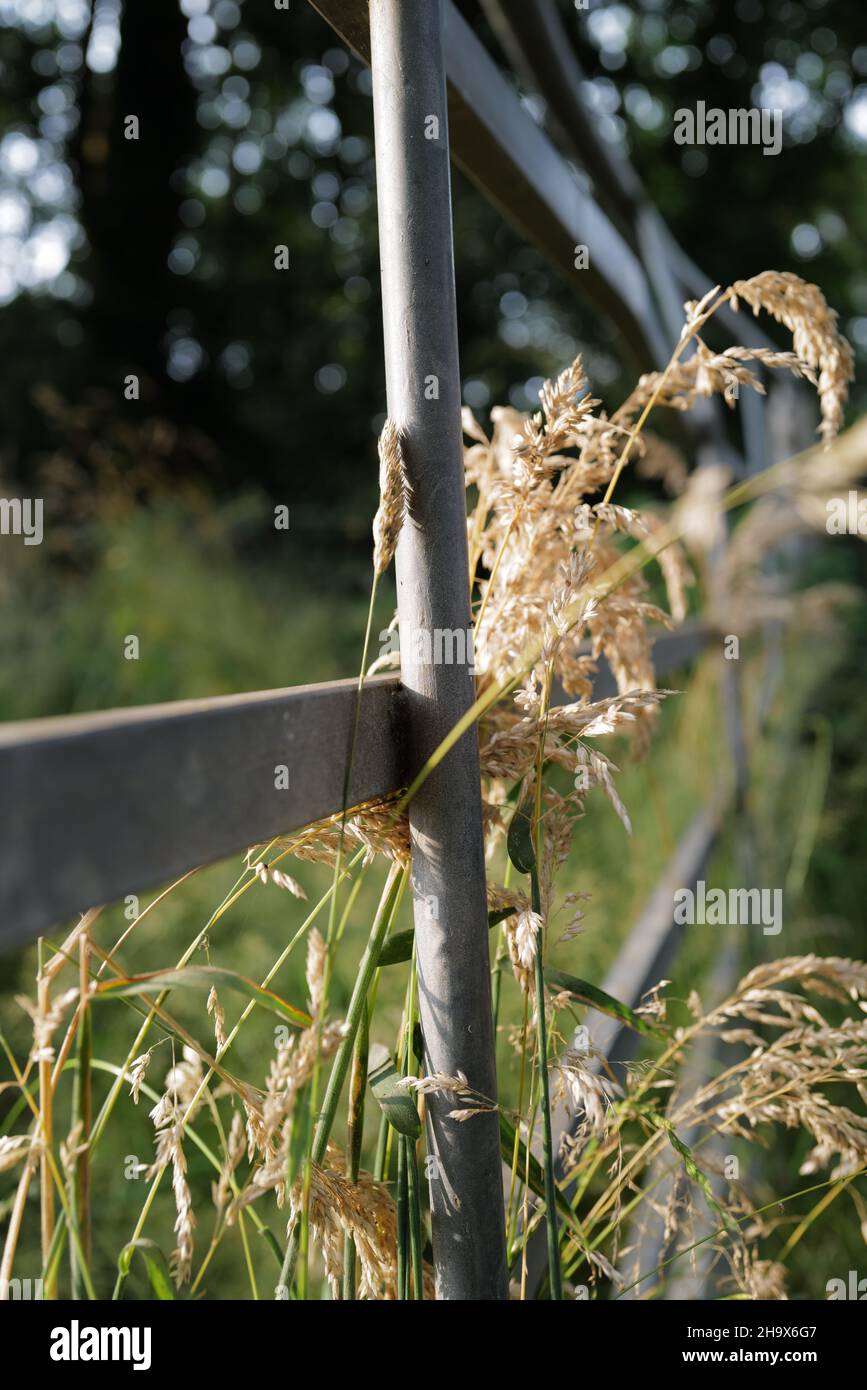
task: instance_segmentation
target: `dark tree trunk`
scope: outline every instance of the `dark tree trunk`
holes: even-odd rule
[[[76,152],[82,201],[81,216],[92,251],[86,269],[95,295],[87,316],[97,352],[121,371],[138,369],[154,381],[160,395],[166,390],[164,341],[169,310],[177,304],[182,283],[168,269],[167,258],[178,229],[178,207],[184,193],[174,177],[194,146],[196,94],[184,70],[181,48],[187,25],[176,0],[126,0],[121,23],[121,46],[116,71],[107,78],[84,72],[81,99],[81,119]],[[125,117],[138,117],[139,139],[125,139]]]

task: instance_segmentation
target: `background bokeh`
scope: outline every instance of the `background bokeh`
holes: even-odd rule
[[[175,482],[194,477],[223,492],[252,485],[291,505],[296,548],[364,549],[375,482],[371,446],[384,412],[370,75],[306,3],[277,11],[270,1],[1,0],[2,138],[0,145],[0,297],[4,354],[2,469],[27,486],[57,444],[88,482],[98,465],[86,448],[111,420],[130,430],[159,416],[170,428],[148,451]],[[821,284],[863,357],[867,349],[867,174],[867,35],[859,5],[830,0],[667,0],[593,5],[585,15],[565,0],[560,5],[587,74],[586,93],[605,139],[625,147],[676,236],[711,277],[724,283],[768,267],[794,269]],[[539,381],[584,348],[596,390],[618,402],[622,354],[611,327],[581,309],[580,276],[568,284],[549,271],[456,173],[454,195],[464,396],[478,410],[495,401],[534,406]],[[744,147],[679,148],[671,140],[673,111],[700,99],[723,108],[761,104],[784,110],[786,146],[776,159]],[[73,439],[51,414],[46,391],[99,415]],[[476,0],[458,6],[500,59]],[[121,383],[129,371],[143,376],[142,400],[125,403]],[[288,245],[290,270],[274,271],[273,248]],[[125,140],[123,117],[138,115],[140,139]],[[528,103],[544,119],[544,96]]]
[[[0,0],[0,492],[45,498],[47,532],[40,548],[0,543],[0,720],[332,679],[356,670],[369,583],[370,523],[378,496],[375,442],[385,411],[370,75],[306,3],[281,11],[265,0]],[[854,0],[654,0],[594,5],[584,14],[560,0],[603,137],[626,150],[676,237],[711,278],[724,284],[772,266],[816,281],[836,308],[863,370],[867,344],[867,28]],[[769,883],[785,879],[807,807],[816,818],[807,871],[787,923],[785,948],[864,956],[865,714],[863,655],[867,628],[863,603],[852,606],[837,633],[789,638],[785,682],[757,756],[760,778],[752,797]],[[616,329],[582,302],[580,280],[559,279],[456,171],[452,185],[463,397],[485,425],[492,403],[534,408],[541,381],[584,351],[594,391],[613,409],[630,386]],[[714,673],[700,664],[683,702],[665,707],[656,760],[625,772],[621,788],[636,825],[628,856],[615,818],[602,809],[573,858],[574,887],[593,893],[586,931],[563,964],[593,980],[601,977],[715,773],[722,739]],[[765,104],[785,111],[785,146],[777,159],[744,148],[678,149],[671,139],[673,111],[701,100],[723,108]],[[123,1179],[124,1155],[150,1156],[153,1135],[144,1108],[127,1105],[120,1134],[106,1139],[95,1260],[104,1278],[139,1209],[144,1189]],[[214,959],[254,976],[268,969],[300,905],[258,888],[228,920]],[[209,869],[163,911],[158,932],[136,942],[135,968],[155,968],[174,960],[238,875],[238,862]],[[821,1269],[796,1252],[791,1291],[821,1297],[825,1279],[858,1259],[857,1221],[836,1207]],[[33,980],[33,950],[0,960],[0,1024],[16,1053],[26,1056],[30,1026],[11,998]],[[865,566],[857,539],[811,550],[803,579],[839,579],[864,594]],[[239,1044],[236,1070],[261,1082],[272,1043],[266,1019]],[[335,984],[335,1008],[349,984],[375,893],[365,888],[345,942],[350,962]],[[711,958],[711,942],[692,938],[673,985],[686,995]],[[766,1194],[791,1189],[792,1153],[771,1154],[759,1183]],[[219,1254],[210,1297],[245,1291],[233,1252]],[[120,1059],[133,1024],[111,1018],[97,1036],[103,1055]],[[457,6],[500,62],[502,57],[476,0]],[[148,1227],[169,1246],[173,1211],[167,1196]],[[303,962],[293,959],[278,987],[303,997]],[[123,660],[123,636],[140,635],[142,660]],[[193,1152],[190,1179],[207,1191],[208,1169]],[[274,531],[274,505],[290,507],[289,531]],[[724,843],[713,872],[724,883],[732,848]],[[865,409],[863,379],[853,388],[850,419]],[[124,140],[124,116],[139,116],[140,139]],[[394,595],[383,585],[379,627],[389,620]],[[274,246],[289,247],[289,270],[274,270]],[[140,400],[124,399],[127,375],[140,376]],[[326,880],[304,867],[310,899]],[[182,1018],[202,1029],[201,1000]],[[36,1224],[23,1248],[38,1263]],[[109,936],[124,929],[119,909],[111,909]],[[544,93],[526,103],[544,121]],[[8,1182],[0,1194],[0,1219],[8,1215]],[[501,1044],[506,1092],[511,1054]]]

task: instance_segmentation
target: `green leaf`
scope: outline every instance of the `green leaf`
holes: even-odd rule
[[[489,911],[488,916],[488,923],[489,929],[511,916],[519,910],[517,904],[512,904],[502,908]]]
[[[290,1188],[302,1171],[313,1126],[311,1111],[311,1086],[305,1085],[298,1095],[294,1107],[287,1159],[287,1180]],[[281,1250],[280,1262],[282,1268],[283,1251]]]
[[[258,1234],[264,1238],[276,1261],[279,1270],[282,1266],[282,1262],[283,1254],[282,1249],[272,1231],[267,1226],[263,1226],[258,1230]]]
[[[423,1066],[424,1054],[424,1043],[423,1034],[420,1022],[416,1021],[413,1028],[412,1043],[413,1054],[419,1066]]]
[[[187,966],[178,968],[125,977],[100,983],[92,996],[94,1000],[121,996],[147,994],[166,988],[187,987],[207,989],[218,986],[235,990],[281,1016],[297,1027],[308,1028],[313,1022],[307,1013],[293,1006],[272,991],[233,971],[211,966]]]
[[[518,871],[525,874],[532,872],[536,867],[536,855],[533,837],[531,803],[529,799],[517,808],[510,822],[507,839],[507,847],[510,860]]]
[[[617,999],[590,983],[555,969],[548,968],[545,972],[545,979],[548,984],[558,990],[567,992],[580,1002],[618,1019],[640,1034],[659,1039],[667,1037],[667,1031],[658,1025],[653,1024]]]
[[[413,928],[395,933],[384,943],[378,962],[379,967],[401,963],[411,959],[415,933]]]
[[[414,927],[410,929],[395,933],[387,940],[379,956],[378,965],[382,967],[405,962],[411,959],[415,934]],[[489,930],[517,911],[517,905],[512,905],[504,908],[488,911],[488,926]]]
[[[544,1200],[544,1171],[538,1159],[531,1153],[527,1155],[523,1139],[518,1141],[519,1151],[519,1172],[522,1180],[526,1174],[531,1191]],[[500,1109],[499,1114],[499,1123],[502,1159],[511,1167],[513,1162],[516,1133],[515,1128],[506,1114]]]
[[[150,1284],[157,1299],[161,1301],[173,1301],[175,1296],[168,1264],[162,1250],[154,1241],[140,1237],[124,1246],[118,1258],[118,1270],[124,1281],[128,1275],[133,1257],[136,1251],[141,1255],[145,1263]]]
[[[530,1189],[543,1203],[545,1200],[545,1178],[543,1166],[532,1153],[528,1156],[523,1139],[518,1139],[518,1173],[522,1181],[526,1175]],[[516,1134],[515,1128],[508,1116],[501,1110],[499,1114],[500,1144],[503,1161],[510,1169],[513,1163]],[[556,1204],[558,1213],[565,1223],[580,1239],[583,1247],[584,1234],[578,1218],[565,1195],[557,1188]]]
[[[421,1132],[420,1122],[415,1102],[407,1088],[400,1087],[398,1083],[402,1080],[394,1064],[393,1059],[389,1056],[374,1070],[370,1073],[369,1082],[372,1092],[390,1125],[399,1133],[416,1140]]]

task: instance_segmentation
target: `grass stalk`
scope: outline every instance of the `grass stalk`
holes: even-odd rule
[[[340,1096],[349,1068],[365,1001],[377,966],[379,955],[400,901],[405,880],[405,868],[394,862],[389,871],[368,941],[359,966],[346,1018],[346,1031],[334,1060],[320,1115],[316,1123],[311,1150],[311,1164],[321,1165],[324,1159]],[[294,1222],[288,1239],[279,1284],[288,1289],[294,1282],[299,1253],[298,1222]]]
[[[335,858],[333,888],[330,904],[326,937],[327,949],[321,1003],[315,1023],[315,1048],[313,1069],[310,1083],[311,1115],[315,1115],[317,1109],[320,1073],[322,1028],[327,1011],[334,952],[338,900],[350,788],[360,720],[361,701],[366,671],[379,574],[374,570],[371,587],[367,618],[357,685],[349,752],[344,777],[338,846]],[[312,1152],[313,1135],[311,1130],[305,1154],[302,1182],[302,1201],[300,1225],[300,1256],[299,1297],[306,1297],[308,1273],[309,1241],[309,1206],[313,1159]]]
[[[132,1060],[138,1054],[157,1012],[157,1007],[171,991],[167,989],[162,991],[148,1013],[130,1049],[95,1123],[91,1141],[91,1153],[106,1124],[126,1079]],[[308,915],[261,982],[263,987],[267,987],[302,936],[326,905],[333,891],[333,887],[328,889]],[[163,1166],[155,1175],[133,1233],[130,1239],[134,1240],[140,1237],[155,1196],[166,1170]],[[251,1000],[245,1007],[223,1044],[217,1049],[216,1060],[221,1061],[228,1051],[241,1028],[256,1006],[255,1000]],[[209,1067],[182,1120],[182,1132],[187,1133],[188,1117],[193,1112],[213,1073]],[[344,875],[348,873],[363,857],[364,852],[361,848],[347,866]],[[188,961],[195,947],[195,943],[182,956],[180,965]],[[239,895],[233,892],[224,902],[232,901]],[[117,1284],[113,1297],[119,1297],[120,1290]],[[207,926],[221,913],[219,908]],[[201,940],[208,927],[195,938]],[[119,1283],[122,1287],[123,1276],[119,1276]]]
[[[543,972],[541,946],[536,952],[535,967],[537,1046],[540,1087],[540,1106],[542,1115],[545,1186],[547,1242],[550,1287],[552,1300],[558,1301],[562,1300],[562,1285],[559,1248],[559,1234],[557,1214],[557,1192],[554,1171],[554,1158],[550,1106]],[[538,889],[534,884],[534,899],[538,899]]]
[[[516,1124],[511,1165],[509,1193],[507,1207],[507,1251],[511,1252],[515,1243],[520,1205],[518,1190],[518,1171],[521,1145],[520,1134],[520,1126]],[[529,1017],[529,999],[525,992],[523,1000],[523,1013],[521,1029],[521,1044],[518,1101],[518,1114],[522,1114],[527,1070],[526,1064]]]
[[[422,1253],[423,1249],[418,1161],[416,1142],[407,1136],[406,1140],[408,1217],[410,1250],[412,1274],[413,1299],[421,1302],[424,1298],[423,1261]]]
[[[350,1085],[349,1112],[347,1126],[347,1176],[352,1183],[357,1182],[360,1165],[363,1133],[364,1105],[368,1065],[369,1043],[369,1006],[365,999],[354,1049]],[[342,1296],[345,1301],[352,1301],[355,1297],[355,1277],[356,1253],[354,1241],[347,1234],[344,1245],[344,1271]]]
[[[397,1134],[397,1171],[396,1194],[397,1222],[397,1247],[396,1251],[397,1265],[397,1296],[400,1301],[408,1299],[409,1255],[409,1216],[407,1153],[408,1140],[403,1134]]]
[[[492,972],[492,1010],[494,1035],[496,1040],[499,1017],[501,995],[502,975],[503,969],[508,959],[508,950],[506,929],[504,924],[499,930],[497,951]],[[508,889],[511,884],[512,861],[507,858],[504,877],[504,888]]]
[[[84,930],[79,943],[79,1020],[77,1032],[77,1051],[78,1065],[74,1074],[73,1097],[73,1126],[78,1132],[76,1144],[78,1152],[73,1162],[70,1184],[70,1206],[81,1246],[89,1263],[91,1250],[90,1227],[90,1166],[89,1149],[92,1109],[91,1061],[92,1055],[92,1023],[89,1002],[90,978],[90,941],[89,930]],[[70,1263],[71,1295],[75,1300],[81,1298],[81,1278],[76,1247],[73,1241],[70,1245]]]
[[[39,1132],[42,1150],[40,1160],[40,1225],[43,1262],[47,1260],[51,1247],[54,1228],[54,1194],[50,1171],[50,1161],[53,1142],[53,1096],[51,1084],[52,1060],[50,1049],[42,1046],[38,1066],[39,1094]],[[40,1016],[47,1019],[50,1008],[50,982],[45,969],[43,937],[38,941],[38,962],[37,999]],[[44,1297],[49,1300],[57,1297],[56,1281],[53,1276],[44,1284]]]
[[[540,919],[534,959],[534,976],[536,1015],[536,1044],[543,1145],[543,1162],[545,1178],[545,1214],[550,1294],[552,1301],[562,1301],[562,1277],[560,1259],[558,1219],[549,1087],[548,1050],[543,961],[546,931],[542,915],[540,873],[544,852],[543,799],[544,754],[547,732],[552,676],[552,657],[546,662],[540,708],[540,732],[536,768],[534,828],[535,840],[535,861],[531,871],[531,907]]]
[[[380,1181],[384,1181],[388,1172],[390,1149],[390,1128],[384,1112],[381,1112],[377,1134],[377,1140],[372,1171],[374,1178]]]
[[[403,1297],[408,1299],[410,1295],[410,1270],[412,1275],[413,1299],[423,1300],[423,1282],[421,1213],[416,1141],[411,1136],[400,1136],[398,1179],[400,1195],[405,1211],[404,1245],[398,1239],[398,1255],[404,1259]],[[404,1033],[402,1047],[402,1073],[406,1077],[414,1073],[413,1042],[416,1013],[417,969],[416,947],[414,942],[407,992]],[[403,1169],[404,1189],[400,1187],[401,1172],[400,1161],[401,1148],[403,1153]],[[406,1260],[406,1246],[408,1242],[409,1261]],[[402,1209],[399,1205],[399,1222]],[[397,1281],[401,1287],[400,1275]]]

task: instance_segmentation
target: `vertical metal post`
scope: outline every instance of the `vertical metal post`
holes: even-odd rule
[[[388,411],[402,432],[412,498],[396,556],[402,679],[406,694],[413,773],[473,702],[465,493],[463,473],[447,114],[440,0],[370,0],[370,26]],[[457,744],[410,804],[419,999],[427,1071],[453,1074],[462,1070],[473,1088],[495,1100],[496,1083],[477,734],[474,728]],[[505,1299],[507,1280],[498,1120],[495,1114],[480,1114],[463,1123],[447,1118],[455,1098],[436,1092],[427,1098],[433,1248],[439,1299]]]

